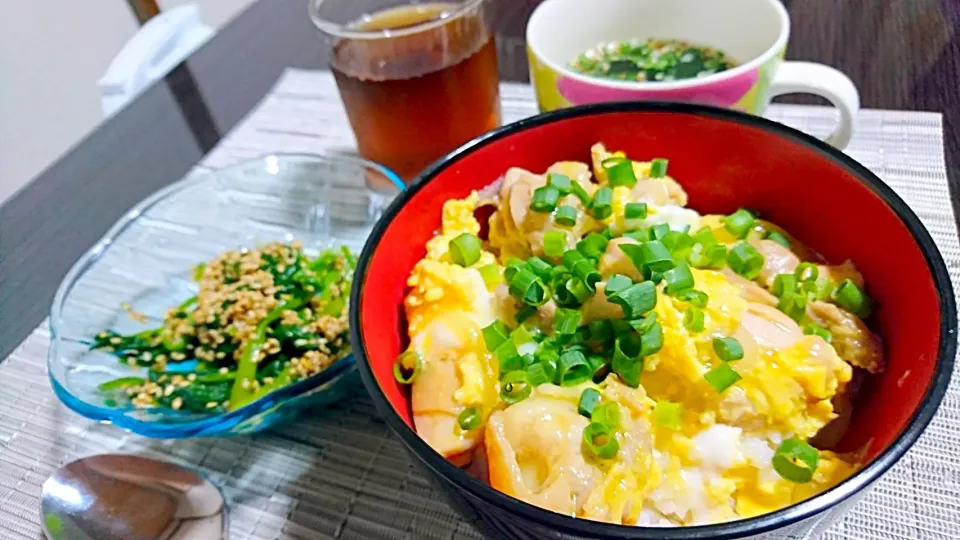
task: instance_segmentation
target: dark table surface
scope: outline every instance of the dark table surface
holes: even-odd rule
[[[327,52],[306,14],[306,0],[262,0],[250,6],[184,63],[114,116],[52,166],[0,206],[0,361],[46,316],[56,288],[66,271],[126,210],[152,192],[181,178],[263,97],[286,67],[324,68]],[[946,155],[953,206],[957,208],[958,179],[955,171],[960,155],[960,0],[785,0],[794,24],[786,58],[827,63],[847,73],[859,87],[863,107],[934,111],[944,113]],[[526,81],[528,76],[522,36],[526,21],[537,0],[493,0],[497,3],[501,76],[506,80]]]

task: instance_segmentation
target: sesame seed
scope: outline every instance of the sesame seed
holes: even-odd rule
[[[190,381],[194,381],[198,378],[197,377],[196,373],[190,373],[189,375],[188,373],[187,379]]]
[[[211,409],[217,407],[218,403],[214,401],[213,401],[206,403],[206,409]]]
[[[114,337],[109,340],[111,344],[115,344],[113,345],[120,344],[122,341],[122,339],[118,337]]]
[[[219,369],[219,373],[223,375],[226,375],[229,371],[230,370],[226,367],[223,367]]]
[[[179,410],[182,406],[183,402],[182,398],[178,397],[172,401],[171,406],[174,410]]]

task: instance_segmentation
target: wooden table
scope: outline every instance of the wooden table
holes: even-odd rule
[[[70,152],[0,206],[0,359],[4,358],[45,317],[57,285],[69,267],[126,210],[153,191],[179,179],[256,104],[287,66],[318,69],[326,65],[326,50],[308,18],[305,0],[260,0],[238,16],[189,59],[98,128]],[[956,171],[960,156],[960,0],[786,0],[794,24],[787,58],[828,63],[846,72],[860,88],[863,107],[937,111],[944,113],[947,170]],[[523,40],[524,26],[537,0],[493,0],[497,3],[501,76],[506,80],[525,81],[528,75]],[[952,204],[958,209],[958,176],[951,175]]]

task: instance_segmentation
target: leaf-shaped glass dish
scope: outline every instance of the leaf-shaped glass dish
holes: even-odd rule
[[[221,413],[194,413],[163,408],[140,409],[116,405],[98,386],[115,378],[145,375],[146,368],[130,368],[112,354],[89,348],[96,333],[109,328],[125,334],[159,326],[167,309],[196,294],[196,283],[191,279],[192,267],[230,249],[256,246],[275,241],[300,240],[309,255],[343,244],[358,254],[372,226],[404,184],[394,173],[379,165],[351,156],[272,154],[197,177],[184,179],[150,196],[127,213],[111,230],[71,268],[56,292],[50,315],[51,341],[47,368],[55,394],[67,407],[87,418],[111,423],[144,436],[162,438],[233,435],[254,432],[291,418],[307,406],[320,406],[340,398],[357,380],[353,354],[344,356],[317,375],[285,386],[239,409]],[[144,323],[130,317],[124,306],[147,317]]]

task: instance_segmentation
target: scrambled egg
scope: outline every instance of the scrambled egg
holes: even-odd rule
[[[479,198],[475,193],[465,199],[448,201],[444,204],[440,231],[427,244],[427,255],[415,266],[407,283],[410,288],[405,304],[411,348],[421,356],[422,368],[412,389],[411,398],[415,424],[419,434],[439,452],[450,459],[465,459],[481,440],[478,433],[460,430],[455,419],[467,406],[476,408],[486,416],[499,402],[499,391],[497,362],[486,348],[481,335],[482,328],[492,323],[498,316],[494,296],[489,290],[479,268],[490,265],[499,266],[492,252],[484,251],[476,263],[466,268],[455,264],[450,260],[449,241],[463,233],[478,234],[480,226],[473,214]]]
[[[669,526],[704,524],[752,517],[789,506],[834,486],[854,473],[857,466],[828,451],[819,451],[819,465],[811,482],[787,482],[770,464],[779,443],[789,438],[810,439],[837,416],[831,400],[845,391],[853,369],[823,337],[803,334],[798,324],[773,307],[744,292],[743,284],[719,271],[692,269],[696,287],[708,296],[702,332],[690,332],[683,322],[691,304],[667,295],[659,284],[655,312],[663,333],[663,348],[645,359],[639,388],[629,388],[615,375],[569,388],[542,383],[525,399],[509,406],[501,402],[498,361],[485,347],[480,331],[497,319],[512,320],[513,308],[503,302],[503,287],[488,287],[478,268],[516,257],[543,256],[543,232],[556,229],[551,217],[526,212],[533,189],[547,184],[544,176],[513,168],[504,181],[490,225],[490,239],[478,262],[466,268],[450,262],[448,242],[462,232],[477,234],[480,227],[472,213],[480,202],[477,194],[444,204],[441,229],[427,245],[427,255],[416,266],[407,284],[412,288],[405,304],[412,347],[422,355],[424,367],[411,392],[417,432],[445,457],[464,460],[481,444],[485,445],[491,486],[507,494],[561,514],[626,525]],[[684,207],[686,195],[671,177],[650,179],[650,162],[634,162],[637,186],[613,188],[613,216],[593,221],[582,204],[576,207],[580,217],[566,249],[575,249],[577,237],[608,227],[615,233],[666,223],[676,231],[693,231],[707,225],[723,245],[737,241],[724,226],[721,216],[704,216]],[[621,427],[615,434],[620,451],[612,459],[599,459],[583,450],[582,435],[590,420],[577,412],[578,401],[587,387],[600,391],[603,401],[620,405]],[[741,380],[720,393],[703,376],[722,363],[713,347],[713,337],[735,336],[745,351],[735,365]],[[551,168],[594,191],[588,165],[564,161]],[[652,418],[658,403],[680,404],[681,418],[676,427],[660,425]],[[477,407],[484,419],[484,428],[464,432],[454,419],[466,407]],[[595,145],[593,174],[601,186],[608,182],[601,161],[619,155]],[[624,268],[623,255],[612,241],[600,262],[600,270]],[[628,221],[623,214],[627,202],[646,201],[647,217]],[[553,315],[541,307],[538,316]]]

